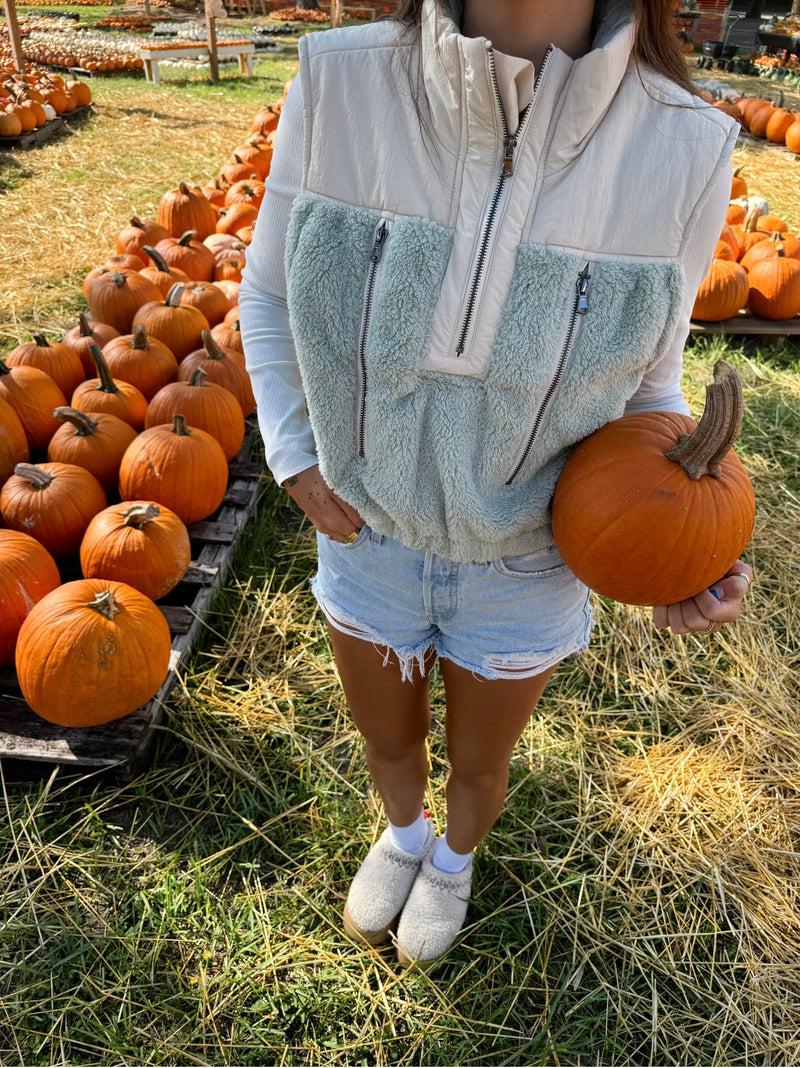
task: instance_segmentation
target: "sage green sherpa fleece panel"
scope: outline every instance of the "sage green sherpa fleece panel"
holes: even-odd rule
[[[554,485],[571,445],[621,413],[626,402],[673,333],[683,281],[681,268],[673,262],[606,258],[591,262],[587,314],[578,316],[560,380],[553,388],[575,307],[577,279],[587,257],[565,249],[521,246],[485,379],[422,369],[434,312],[451,245],[451,234],[427,219],[394,217],[376,275],[366,353],[365,456],[357,456],[359,371],[358,344],[377,217],[374,213],[305,195],[295,201],[287,244],[287,289],[292,327],[323,475],[334,490],[356,507],[374,529],[415,548],[428,549],[457,561],[486,560],[533,551],[550,542],[549,507]],[[515,482],[507,484],[543,405],[540,429]]]

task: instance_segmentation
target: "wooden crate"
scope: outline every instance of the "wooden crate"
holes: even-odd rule
[[[0,759],[44,765],[58,765],[87,770],[125,769],[140,765],[153,742],[156,729],[163,718],[165,702],[200,635],[213,600],[229,573],[235,546],[255,508],[265,480],[263,464],[254,461],[258,437],[255,421],[250,419],[243,448],[229,466],[229,483],[223,503],[214,515],[189,527],[193,553],[190,569],[179,586],[158,603],[170,626],[172,646],[168,675],[159,691],[146,705],[126,717],[101,726],[89,728],[61,728],[36,717],[21,695],[13,668],[0,669]]]

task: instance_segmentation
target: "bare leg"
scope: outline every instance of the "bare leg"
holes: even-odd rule
[[[513,749],[524,729],[555,667],[532,678],[491,680],[477,678],[470,672],[442,658],[439,664],[445,687],[447,707],[446,728],[448,755],[451,769],[447,784],[447,844],[457,853],[469,853],[495,822],[503,806],[508,784],[508,768]]]
[[[384,666],[384,652],[379,652],[371,642],[356,638],[329,627],[337,666],[351,713],[359,731],[365,739],[367,763],[375,786],[384,803],[388,819],[398,827],[410,825],[420,815],[428,774],[428,761],[425,743],[430,724],[428,680],[416,671],[411,680],[401,681],[400,666],[392,653]]]

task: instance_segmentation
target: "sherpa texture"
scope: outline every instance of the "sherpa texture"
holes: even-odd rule
[[[535,551],[551,541],[549,507],[555,483],[571,446],[610,420],[618,418],[648,367],[657,360],[674,332],[683,285],[683,269],[673,262],[605,258],[591,263],[588,313],[578,318],[562,378],[548,402],[531,452],[514,482],[507,485],[546,398],[566,342],[579,273],[587,257],[561,249],[522,245],[484,379],[422,370],[434,312],[451,245],[451,234],[425,219],[394,218],[376,278],[366,353],[366,455],[357,456],[358,342],[369,263],[378,215],[305,195],[297,200],[289,231],[287,267],[290,316],[323,475],[334,490],[356,507],[373,529],[416,549],[429,550],[456,561],[481,561]]]
[[[419,871],[424,857],[432,850],[435,840],[432,824],[428,821],[426,842],[420,854],[414,855],[397,848],[392,842],[390,828],[386,828],[363,862],[352,882],[344,909],[344,928],[352,937],[364,940],[374,945],[386,940],[390,927],[401,911]]]
[[[441,872],[432,865],[432,851],[425,858],[403,909],[397,929],[397,944],[398,960],[403,963],[426,963],[441,957],[450,947],[464,925],[471,889],[474,858],[470,857],[465,870],[454,874]]]

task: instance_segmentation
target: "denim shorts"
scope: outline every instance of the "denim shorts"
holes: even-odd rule
[[[456,563],[430,552],[410,549],[394,539],[375,533],[365,524],[355,542],[343,544],[318,533],[318,570],[311,587],[330,625],[345,633],[374,643],[388,658],[390,651],[396,654],[404,680],[411,677],[415,663],[423,673],[428,650],[486,679],[530,678],[587,647],[592,626],[588,588],[575,577],[552,545],[532,553],[479,563]]]

